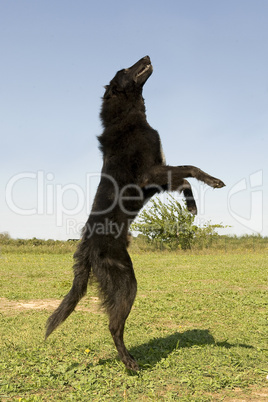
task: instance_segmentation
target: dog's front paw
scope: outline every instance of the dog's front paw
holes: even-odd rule
[[[187,199],[186,197],[186,205],[189,212],[193,215],[197,215],[197,207],[194,199]]]
[[[207,181],[207,183],[208,185],[214,188],[221,188],[225,186],[224,182],[219,179],[212,177]]]

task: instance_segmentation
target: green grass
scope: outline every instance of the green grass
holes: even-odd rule
[[[259,235],[245,235],[240,237],[224,235],[209,235],[206,233],[189,243],[191,249],[186,252],[202,253],[221,252],[246,252],[250,251],[255,252],[268,252],[268,237],[262,237]],[[73,254],[77,246],[77,241],[73,240],[66,241],[33,239],[11,239],[7,233],[0,233],[0,254],[10,254],[14,253],[21,254],[28,254],[28,253],[41,255],[42,254]],[[133,253],[151,252],[160,251],[170,251],[171,249],[170,245],[163,243],[147,243],[145,236],[140,235],[137,237],[133,237],[131,243],[131,249]],[[178,246],[176,253],[186,253]]]
[[[259,401],[267,399],[268,389],[267,304],[267,278],[268,266],[267,251],[246,253],[196,254],[163,252],[155,253],[132,254],[138,285],[138,294],[126,326],[125,337],[126,344],[141,366],[139,374],[129,373],[119,360],[107,327],[107,316],[93,306],[92,296],[98,296],[94,285],[90,286],[88,294],[80,303],[81,310],[74,312],[63,325],[44,343],[44,325],[51,311],[44,309],[24,309],[16,307],[19,301],[53,299],[61,299],[69,289],[72,278],[72,254],[25,253],[21,254],[10,252],[0,256],[0,301],[10,302],[9,308],[3,302],[0,312],[1,355],[0,360],[1,392],[2,401],[119,401],[205,401],[242,399]]]

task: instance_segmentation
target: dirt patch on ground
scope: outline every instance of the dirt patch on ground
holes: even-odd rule
[[[0,311],[5,312],[9,312],[23,310],[55,310],[60,304],[61,300],[55,299],[50,299],[24,300],[12,301],[5,298],[0,298]],[[87,301],[91,305],[88,307],[83,305],[79,305],[75,308],[78,311],[97,312],[100,310],[99,305],[99,297],[90,297]]]
[[[267,387],[259,389],[258,390],[256,386],[252,386],[246,391],[242,389],[238,388],[230,391],[227,390],[221,394],[209,394],[215,401],[234,402],[263,402],[268,400],[268,389]]]

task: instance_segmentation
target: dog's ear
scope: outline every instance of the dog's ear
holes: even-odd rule
[[[115,94],[115,90],[114,90],[112,85],[106,85],[105,87],[104,85],[105,91],[103,98],[104,99],[108,99],[114,96],[115,96],[116,92]]]

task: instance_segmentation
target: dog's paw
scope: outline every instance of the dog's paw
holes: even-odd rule
[[[197,215],[197,208],[196,204],[194,200],[190,200],[186,199],[186,203],[187,209],[192,215]]]
[[[133,371],[139,371],[140,368],[138,364],[134,359],[135,358],[128,358],[124,363],[127,369]]]
[[[187,203],[187,208],[189,212],[193,215],[197,215],[197,209],[196,205],[188,205]]]
[[[212,177],[207,181],[207,183],[208,185],[214,188],[221,188],[225,186],[225,184],[219,179]]]

